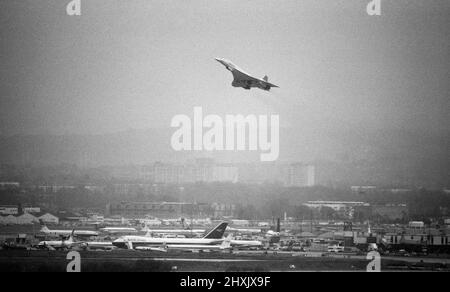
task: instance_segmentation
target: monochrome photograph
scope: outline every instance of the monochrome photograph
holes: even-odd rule
[[[450,1],[444,0],[73,0],[1,0],[0,5],[0,272],[149,272],[178,274],[179,280],[170,281],[175,287],[230,288],[272,288],[278,285],[272,274],[291,272],[450,272]]]

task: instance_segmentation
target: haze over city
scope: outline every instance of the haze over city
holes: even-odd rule
[[[450,137],[449,132],[449,42],[446,29],[449,25],[450,4],[446,1],[384,1],[382,17],[367,17],[364,1],[284,1],[282,6],[276,1],[265,1],[263,5],[254,5],[253,1],[191,1],[185,4],[174,1],[83,1],[81,17],[67,17],[64,3],[57,5],[48,1],[4,1],[0,4],[1,24],[0,113],[0,162],[16,164],[48,164],[73,163],[84,166],[152,163],[156,161],[184,161],[200,157],[210,157],[222,162],[257,161],[257,152],[174,152],[170,145],[170,120],[177,114],[192,116],[194,106],[202,106],[206,114],[278,114],[280,118],[280,161],[355,163],[366,161],[380,165],[378,172],[396,168],[395,173],[409,173],[438,180],[438,186],[448,182]],[[258,90],[247,91],[231,86],[231,74],[215,61],[215,57],[228,58],[255,76],[269,75],[269,80],[280,86],[269,92]]]

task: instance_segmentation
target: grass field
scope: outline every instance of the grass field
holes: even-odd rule
[[[273,255],[250,255],[210,254],[199,254],[179,253],[169,254],[128,251],[98,252],[81,251],[81,272],[163,272],[175,270],[182,272],[205,271],[229,272],[234,271],[266,272],[271,271],[365,271],[368,261],[360,259],[324,257],[319,258]],[[11,251],[1,250],[0,255],[0,272],[65,272],[68,262],[66,258],[67,252],[51,251]],[[384,260],[382,264],[382,270],[387,271],[412,270],[448,270],[448,268],[439,264],[409,264],[400,260]]]

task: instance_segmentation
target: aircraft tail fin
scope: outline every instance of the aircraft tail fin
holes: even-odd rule
[[[221,239],[223,236],[228,224],[227,222],[222,222],[210,231],[204,236],[204,239]]]
[[[127,241],[126,244],[127,244],[127,248],[131,250],[135,249],[134,248],[133,243],[132,241]]]
[[[267,82],[268,82],[268,76],[267,75],[263,77],[263,80]]]
[[[49,231],[48,227],[44,225],[45,226],[42,226],[40,231],[45,233],[49,232]]]
[[[231,247],[231,238],[232,238],[231,234],[222,242],[221,247],[222,249],[226,249]]]
[[[45,233],[50,231],[49,230],[49,229],[46,225],[42,219],[39,220],[39,221],[41,228],[41,230],[40,231]]]
[[[73,229],[67,241],[67,243],[73,243],[74,241],[74,239],[75,229]]]

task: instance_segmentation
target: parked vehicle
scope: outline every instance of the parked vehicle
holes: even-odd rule
[[[328,252],[335,253],[340,253],[344,252],[344,248],[343,246],[335,245],[331,245],[333,246],[328,246]]]

